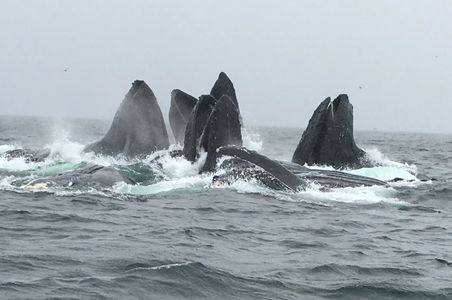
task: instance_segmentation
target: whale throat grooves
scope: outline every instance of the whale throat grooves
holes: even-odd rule
[[[148,85],[143,80],[136,80],[120,105],[115,115],[110,128],[106,135],[100,140],[86,147],[84,151],[105,155],[116,155],[121,154],[129,158],[146,156],[157,150],[165,149],[169,147],[169,142],[168,135],[161,110],[154,94]]]

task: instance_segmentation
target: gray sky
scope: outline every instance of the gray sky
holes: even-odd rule
[[[167,120],[171,89],[179,88],[195,96],[209,92],[220,71],[225,71],[234,82],[245,123],[253,125],[287,126],[304,127],[318,104],[328,96],[334,97],[341,93],[348,93],[355,110],[355,128],[405,131],[452,132],[452,0],[403,1],[399,0],[311,1],[291,0],[265,1],[261,0],[101,1],[34,1],[0,0],[0,114],[13,114],[111,118],[134,79],[144,79],[154,91]]]

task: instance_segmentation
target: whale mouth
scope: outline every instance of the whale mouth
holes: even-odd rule
[[[328,110],[330,111],[333,122],[336,118],[337,120],[336,115],[341,112],[345,113],[346,112],[348,108],[347,107],[349,104],[348,96],[345,94],[341,94],[335,99],[330,101],[328,105]]]

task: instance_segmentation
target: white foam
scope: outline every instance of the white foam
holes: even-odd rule
[[[23,157],[17,157],[10,159],[8,159],[1,155],[0,160],[0,169],[2,169],[12,171],[26,171],[32,169],[34,169],[40,166],[44,165],[44,163],[43,162],[39,163],[33,162],[27,162],[25,158]]]
[[[0,154],[2,154],[8,151],[13,150],[18,148],[12,145],[4,144],[6,145],[0,145]]]
[[[354,170],[350,170],[344,171],[347,173],[364,176],[373,178],[378,179],[384,181],[390,181],[396,178],[400,178],[406,181],[413,181],[417,180],[416,176],[406,169],[398,167],[384,166],[376,166],[378,167],[367,168],[363,168]]]
[[[187,261],[188,262],[178,263],[167,264],[156,266],[152,266],[146,267],[142,266],[133,268],[129,270],[127,270],[127,272],[131,272],[137,270],[156,270],[169,269],[175,267],[186,266],[192,264],[193,264],[193,262]]]
[[[229,185],[223,186],[222,188],[232,189],[239,193],[246,194],[258,194],[273,197],[282,200],[291,200],[290,194],[285,193],[276,191],[266,187],[258,183],[252,179],[247,180],[238,180]]]
[[[400,205],[406,205],[407,203],[396,198],[397,191],[389,187],[379,186],[347,188],[342,188],[332,189],[328,191],[324,191],[318,186],[313,185],[304,191],[298,192],[297,195],[301,200],[307,200],[311,202],[329,203],[334,202],[348,203],[363,204],[386,203]]]
[[[376,165],[375,167],[369,167],[357,169],[351,169],[339,170],[344,172],[356,175],[364,176],[384,181],[390,181],[396,178],[402,179],[404,183],[398,183],[401,184],[410,184],[411,181],[418,181],[416,176],[417,172],[417,166],[408,164],[397,162],[390,159],[379,151],[379,150],[375,148],[373,149],[365,149],[367,156],[372,163]],[[330,170],[336,170],[333,166],[322,165],[308,166],[306,163],[304,166],[311,169]]]
[[[161,166],[163,173],[169,178],[181,178],[189,176],[194,176],[198,174],[199,166],[199,162],[193,163],[187,160],[183,157],[171,157],[168,150],[164,150],[153,153],[145,160],[149,163],[156,157],[161,156],[158,161]]]
[[[12,176],[8,176],[3,178],[0,181],[0,189],[3,190],[10,190],[15,188],[11,185],[11,182],[16,178]]]
[[[198,175],[200,176],[185,177],[177,179],[172,179],[163,181],[150,185],[142,186],[144,185],[133,185],[127,184],[123,182],[117,184],[113,187],[113,191],[116,193],[136,195],[150,195],[182,189],[189,189],[193,191],[196,189],[202,189],[210,184],[211,180],[211,176],[202,176]]]
[[[262,139],[259,133],[256,128],[243,128],[242,132],[243,146],[251,150],[258,151],[262,150],[263,143]]]
[[[212,174],[204,175],[199,175],[198,171],[205,161],[206,153],[200,152],[200,158],[196,163],[192,163],[181,157],[171,157],[168,150],[162,150],[152,154],[140,162],[147,164],[161,172],[166,180],[150,185],[132,185],[124,183],[118,183],[113,187],[112,192],[121,194],[146,195],[185,189],[192,191],[200,190],[211,186]],[[327,191],[322,190],[319,186],[312,185],[307,190],[296,193],[279,192],[270,189],[258,183],[254,180],[239,180],[228,186],[221,186],[220,188],[232,189],[239,193],[250,193],[273,197],[281,200],[313,202],[325,205],[336,202],[366,204],[383,202],[395,204],[407,204],[396,197],[396,191],[392,188],[378,186],[368,187],[334,189]],[[33,173],[41,176],[55,174],[64,170],[74,169],[78,163],[89,162],[104,166],[117,165],[128,165],[135,162],[121,158],[96,155],[92,153],[83,153],[84,145],[70,140],[66,132],[60,132],[56,141],[46,146],[51,150],[50,156],[43,162],[36,163],[26,162],[24,158],[5,159],[0,156],[0,168],[16,171],[37,170]],[[348,173],[370,177],[386,181],[396,178],[402,178],[405,182],[398,182],[390,185],[394,186],[412,184],[418,184],[415,166],[396,162],[389,159],[376,149],[368,149],[367,152],[370,159],[379,166],[371,168],[363,168],[355,170],[346,170]],[[244,146],[250,149],[258,151],[262,149],[262,140],[259,134],[252,130],[248,129],[243,132]],[[33,189],[21,191],[26,192],[45,191],[58,193],[60,195],[72,195],[87,192],[74,190],[53,189]],[[18,189],[10,184],[17,178],[9,176],[0,180],[0,189]],[[11,145],[0,145],[0,153],[18,148]],[[334,168],[327,166],[316,166],[312,168],[331,170]],[[180,149],[181,145],[172,145],[169,151]],[[158,157],[158,166],[154,160]],[[412,180],[416,183],[406,183]],[[102,193],[97,190],[93,193]]]
[[[411,165],[406,163],[402,163],[394,161],[389,158],[384,154],[380,152],[377,148],[370,148],[368,149],[364,149],[366,153],[369,160],[376,165],[395,167],[397,167],[403,169],[408,170],[415,174],[417,173],[417,168],[415,165]]]

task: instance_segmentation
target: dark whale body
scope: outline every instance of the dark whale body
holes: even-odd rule
[[[299,165],[295,163],[285,162],[278,162],[291,172],[303,180],[321,185],[324,188],[340,188],[349,187],[372,186],[383,186],[387,184],[386,182],[376,179],[368,177],[346,173],[341,171],[329,170],[324,170],[307,168]]]
[[[183,152],[186,159],[193,162],[200,156],[198,151],[200,142],[201,135],[202,135],[208,120],[208,119],[216,104],[216,100],[210,95],[202,95],[193,110],[188,121],[185,132],[184,145]]]
[[[200,172],[206,172],[214,169],[216,162],[216,149],[221,146],[232,145],[241,145],[242,141],[241,132],[241,119],[235,90],[231,80],[224,72],[221,72],[218,77],[211,90],[210,95],[203,95],[193,108],[185,129],[184,143],[183,152],[186,159],[193,162],[199,158],[199,151],[203,150],[207,152],[207,160]]]
[[[145,156],[157,150],[168,148],[169,142],[167,131],[161,111],[154,94],[147,84],[144,81],[136,80],[122,102],[116,113],[110,128],[106,135],[99,141],[87,146],[84,151],[89,152],[91,151],[97,154],[108,155],[117,155],[121,154],[130,158]]]
[[[200,145],[207,153],[206,161],[200,172],[209,172],[214,170],[216,166],[218,153],[217,151],[220,147],[229,145],[242,146],[242,137],[241,130],[240,115],[237,107],[229,96],[224,95],[217,101],[213,110],[210,115],[201,137]]]
[[[223,72],[220,72],[219,76],[211,90],[210,94],[217,100],[219,100],[223,95],[227,95],[232,101],[236,106],[239,111],[239,108],[236,94],[235,89],[232,82],[228,76]]]
[[[73,187],[94,188],[99,189],[111,187],[117,183],[122,182],[130,184],[134,184],[135,182],[119,173],[118,171],[111,167],[107,167],[93,164],[89,164],[83,168],[53,176],[39,178],[27,183],[26,186],[31,187],[51,187],[55,186],[64,187]],[[23,184],[25,183],[21,180],[16,184]]]
[[[264,182],[268,187],[270,182],[271,183],[275,182],[275,178],[279,182],[276,189],[284,189],[282,188],[295,191],[305,186],[305,182],[302,180],[279,163],[263,155],[251,150],[249,150],[243,147],[227,146],[218,149],[218,153],[222,155],[228,155],[249,163],[250,164],[245,164],[241,167],[237,164],[231,169],[235,171],[242,169],[250,169],[253,165],[261,168],[265,172],[255,172],[257,171],[249,172],[248,174],[261,181],[265,178],[273,178],[269,179]],[[240,175],[248,175],[245,172]]]
[[[324,188],[339,188],[348,187],[371,186],[378,185],[383,187],[387,183],[376,179],[350,174],[338,171],[315,170],[307,168],[294,163],[280,162],[270,159],[254,151],[249,150],[243,147],[228,146],[217,149],[219,154],[234,157],[233,161],[223,163],[222,168],[226,168],[226,173],[220,175],[213,178],[213,183],[215,184],[220,182],[229,183],[240,178],[245,179],[252,178],[262,183],[268,187],[277,190],[297,191],[305,189],[309,183],[314,183],[319,184]]]
[[[185,135],[185,130],[191,114],[198,100],[190,95],[180,90],[176,89],[171,92],[171,103],[169,113],[169,120],[172,131],[174,136],[177,143],[183,143]]]
[[[30,162],[41,162],[45,160],[50,154],[51,153],[50,149],[32,150],[34,149],[15,149],[13,150],[9,150],[2,154],[8,160],[21,157],[22,158],[24,158],[25,162],[29,163]]]
[[[333,101],[329,98],[325,99],[318,107],[311,118],[293,155],[292,162],[302,165],[306,164],[311,165],[329,165],[338,168],[357,168],[368,164],[365,160],[365,153],[362,149],[358,148],[354,140],[353,127],[353,107],[350,103],[347,95],[341,94]]]

